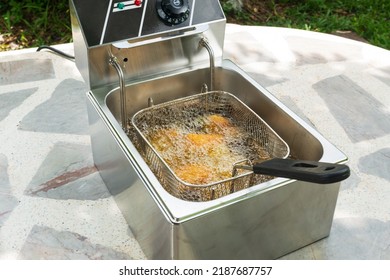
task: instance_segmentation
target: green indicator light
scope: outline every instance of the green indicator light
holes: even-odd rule
[[[117,4],[117,8],[121,10],[125,7],[125,4],[121,2]]]

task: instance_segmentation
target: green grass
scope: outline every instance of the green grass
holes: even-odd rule
[[[220,0],[228,19],[241,24],[275,26],[303,29],[328,33],[332,33],[338,30],[354,32],[374,45],[390,49],[390,0],[282,0],[278,1],[272,0],[244,0],[248,5],[241,11],[236,11],[227,0]],[[11,42],[19,48],[30,47],[35,47],[45,44],[49,45],[54,44],[72,42],[71,33],[68,0],[9,0],[0,2],[0,41],[0,50],[8,50]]]
[[[68,0],[9,0],[0,2],[0,34],[5,35],[11,41],[19,47],[16,48],[35,47],[45,44],[54,44],[71,42],[72,37],[71,32],[69,12],[69,5]],[[3,49],[7,50],[7,43],[0,44],[0,50]]]
[[[390,0],[308,0],[304,1],[300,0],[263,1],[250,1],[255,6],[257,2],[261,2],[265,3],[266,11],[259,11],[258,15],[251,10],[234,11],[228,1],[221,0],[226,13],[243,24],[275,26],[295,28],[328,33],[332,33],[336,31],[352,31],[372,44],[383,48],[390,49]]]

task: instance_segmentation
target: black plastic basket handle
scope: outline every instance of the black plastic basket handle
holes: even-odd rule
[[[259,163],[255,163],[252,167],[235,166],[238,168],[252,169],[255,174],[260,174],[273,176],[293,179],[321,184],[328,184],[338,182],[347,179],[350,175],[350,170],[348,166],[344,164],[337,164],[313,161],[276,158]]]

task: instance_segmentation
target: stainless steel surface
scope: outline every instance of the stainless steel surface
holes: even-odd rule
[[[199,46],[202,47],[203,47],[207,50],[209,54],[210,66],[210,91],[213,91],[214,89],[214,77],[215,65],[214,52],[211,45],[209,43],[207,39],[208,38],[203,37],[199,42]]]
[[[205,202],[188,202],[174,197],[166,192],[120,126],[117,120],[120,114],[119,99],[119,89],[108,91],[107,87],[89,93],[88,99],[94,160],[107,186],[115,197],[118,205],[147,256],[154,259],[274,259],[329,235],[340,183],[321,185],[286,179],[278,178],[214,200]],[[216,87],[226,91],[233,92],[269,124],[290,146],[291,154],[300,159],[315,160],[342,163],[347,160],[346,156],[298,117],[246,74],[229,61],[224,61],[221,66],[216,68]],[[128,116],[147,106],[147,100],[149,96],[158,103],[186,96],[198,91],[208,74],[208,68],[206,68],[164,76],[129,85],[127,92],[132,94],[132,106],[128,108]]]
[[[209,81],[211,88],[233,93],[267,123],[287,142],[293,158],[340,163],[347,161],[347,157],[231,62],[222,60],[226,20],[218,0],[189,0],[190,17],[177,25],[167,27],[156,14],[156,1],[144,1],[134,9],[123,11],[116,9],[117,1],[69,0],[76,60],[76,64],[89,88],[88,99],[88,112],[91,130],[91,140],[95,164],[145,253],[151,259],[223,259],[276,258],[327,236],[330,231],[340,183],[322,185],[280,178],[274,179],[210,201],[200,202],[185,201],[168,194],[120,125],[125,113],[129,119],[138,111],[153,103],[157,104],[199,93]],[[123,70],[122,89],[118,88],[118,69]],[[109,61],[112,56],[118,59],[117,68],[109,66]],[[207,38],[208,44],[199,49],[201,38]]]
[[[120,96],[121,112],[121,124],[124,131],[127,131],[127,113],[126,90],[124,78],[124,75],[121,67],[118,62],[118,60],[115,56],[111,56],[109,59],[109,64],[113,66],[117,72],[119,81]]]
[[[253,172],[241,172],[234,175],[234,162],[243,159],[254,162],[272,158],[287,158],[290,152],[288,145],[257,115],[249,108],[232,94],[221,91],[212,91],[178,99],[141,110],[133,116],[131,123],[136,132],[128,135],[133,143],[138,143],[137,148],[165,189],[171,194],[178,198],[190,201],[206,201],[218,198],[234,192],[271,179],[273,177],[258,175],[254,176]],[[226,150],[222,154],[218,153],[218,161],[223,161],[224,154],[231,153],[231,149],[241,156],[226,165],[226,170],[219,165],[219,170],[223,169],[225,174],[220,180],[205,183],[200,185],[184,181],[175,170],[184,166],[192,166],[195,161],[194,156],[188,154],[189,144],[185,144],[182,150],[175,140],[181,140],[180,136],[175,134],[173,141],[176,169],[164,159],[164,155],[149,140],[156,137],[154,133],[163,131],[170,131],[190,133],[198,133],[203,128],[195,125],[190,128],[190,124],[197,120],[202,116],[206,117],[215,114],[221,116],[231,124],[230,130],[234,129],[234,138],[229,140],[225,136]],[[216,161],[209,165],[206,161],[214,158],[208,154],[199,153],[195,156],[202,158],[201,164],[207,166],[208,171],[218,173],[217,169],[213,171],[214,165],[218,165]],[[222,137],[229,132],[223,131],[213,132]],[[241,148],[245,148],[246,152],[236,150],[238,140]],[[184,160],[186,156],[191,158]],[[156,126],[159,130],[155,130]],[[233,160],[229,158],[225,160]]]
[[[70,0],[70,7],[74,45],[77,66],[87,85],[91,89],[109,86],[113,89],[117,86],[118,79],[116,70],[108,64],[111,55],[117,57],[123,71],[126,83],[149,78],[156,75],[164,75],[178,69],[188,69],[209,63],[209,54],[204,48],[199,49],[199,42],[203,37],[207,37],[208,42],[214,53],[214,58],[216,63],[222,60],[225,29],[226,24],[225,19],[218,20],[211,22],[200,23],[190,27],[183,28],[177,31],[167,31],[163,33],[153,34],[139,38],[112,42],[111,44],[103,44],[99,46],[89,46],[85,40],[82,27],[73,2],[75,0]]]

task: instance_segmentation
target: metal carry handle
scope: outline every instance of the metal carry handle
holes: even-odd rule
[[[123,49],[136,47],[144,45],[151,44],[176,38],[184,37],[192,35],[201,34],[208,30],[208,26],[207,25],[203,26],[198,26],[187,28],[180,30],[172,31],[162,34],[154,35],[136,39],[134,40],[127,40],[116,42],[111,45],[119,49]]]
[[[118,60],[115,56],[111,55],[110,55],[108,63],[114,67],[117,72],[119,81],[120,97],[120,101],[121,111],[120,109],[121,115],[121,121],[122,127],[125,132],[127,132],[127,109],[126,104],[127,106],[126,95],[126,89],[123,70],[119,64]]]

